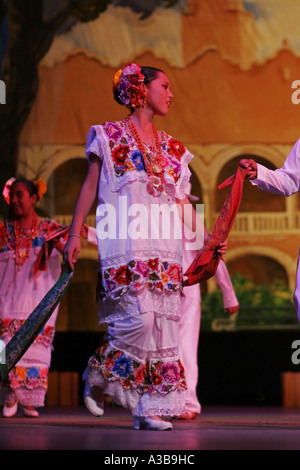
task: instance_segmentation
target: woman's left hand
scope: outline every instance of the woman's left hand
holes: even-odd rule
[[[64,248],[63,253],[63,259],[66,264],[73,270],[74,270],[74,265],[77,261],[77,259],[81,249],[80,237],[69,236],[68,240]]]

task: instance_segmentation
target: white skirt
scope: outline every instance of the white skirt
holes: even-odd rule
[[[106,339],[89,361],[87,375],[90,388],[99,387],[119,405],[130,409],[135,416],[179,416],[185,409],[185,392],[186,386],[183,367],[179,358],[179,344],[178,340],[179,322],[153,312],[149,312],[116,321],[108,326]]]

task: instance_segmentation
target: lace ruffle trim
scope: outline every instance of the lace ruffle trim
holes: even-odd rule
[[[100,323],[109,323],[113,321],[121,320],[132,317],[136,315],[145,314],[149,312],[154,312],[157,317],[161,317],[166,316],[166,318],[172,321],[179,321],[181,317],[181,301],[182,293],[178,291],[174,292],[169,292],[159,293],[151,291],[145,288],[145,289],[133,295],[129,292],[125,293],[120,299],[114,300],[110,299],[104,302],[98,303],[99,307]]]
[[[164,360],[169,360],[176,361],[178,358],[178,352],[176,347],[162,349],[157,351],[149,351],[127,343],[119,339],[114,339],[111,343],[110,349],[116,349],[121,351],[125,354],[131,357],[136,358],[136,360],[141,362],[157,360],[158,361],[159,359]]]

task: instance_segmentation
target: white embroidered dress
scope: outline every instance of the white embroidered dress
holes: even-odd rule
[[[54,249],[49,259],[47,271],[38,271],[36,275],[32,275],[32,269],[47,235],[61,226],[54,221],[49,219],[42,219],[39,224],[34,238],[31,242],[28,259],[18,268],[15,262],[15,244],[14,223],[10,220],[0,224],[1,233],[0,244],[0,338],[7,344],[16,332],[59,278],[61,271],[60,259],[58,251]],[[55,325],[58,311],[57,307],[40,333],[32,344],[9,374],[9,389],[6,384],[0,385],[0,402],[2,406],[9,397],[15,395],[21,405],[32,405],[38,407],[44,406],[48,382],[48,373],[51,361],[52,346],[55,332]],[[26,240],[31,238],[31,230],[22,230],[20,240],[21,248],[25,249]]]
[[[161,133],[161,142],[165,187],[165,191],[157,191],[154,196],[147,191],[148,176],[146,172],[143,157],[133,137],[128,133],[125,120],[92,127],[88,136],[86,149],[87,157],[92,153],[98,156],[102,162],[100,177],[96,221],[99,257],[99,280],[97,294],[100,321],[109,323],[108,339],[89,361],[89,385],[98,385],[118,403],[129,408],[137,415],[165,414],[176,415],[184,408],[183,395],[185,380],[178,353],[178,323],[181,315],[182,277],[182,247],[181,224],[175,198],[183,199],[185,195],[185,187],[190,175],[188,164],[192,156],[182,144],[165,133]],[[174,397],[167,400],[167,394]]]

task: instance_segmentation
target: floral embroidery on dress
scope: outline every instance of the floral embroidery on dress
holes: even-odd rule
[[[15,250],[15,240],[14,225],[13,221],[9,221],[5,222],[0,222],[0,252],[6,252],[11,250]],[[55,231],[62,226],[55,221],[50,219],[43,219],[40,223],[38,227],[36,232],[36,236],[32,240],[32,246],[33,248],[42,246],[44,242],[44,238],[51,233]],[[20,229],[21,234],[19,243],[20,243],[19,249],[21,250],[26,248],[28,236],[29,231]]]
[[[6,225],[2,222],[0,222],[0,250],[3,250],[4,252],[4,247],[6,246],[8,239],[8,231]]]
[[[176,263],[171,263],[167,261],[162,261],[158,258],[144,260],[130,260],[127,264],[117,267],[112,267],[100,270],[98,274],[97,301],[101,301],[109,299],[117,299],[130,289],[134,291],[139,291],[146,287],[152,291],[163,292],[174,292],[182,289],[182,269],[180,265]]]
[[[35,366],[25,367],[16,366],[12,370],[9,375],[10,383],[12,388],[17,389],[24,388],[22,389],[32,390],[40,388],[47,390],[48,378],[48,373],[49,369],[44,367],[40,368]]]
[[[180,360],[170,362],[157,361],[144,364],[132,359],[119,350],[110,350],[107,352],[108,343],[106,342],[97,349],[94,355],[89,362],[89,366],[93,368],[100,369],[105,379],[112,381],[119,381],[124,389],[135,389],[141,394],[147,392],[151,394],[157,393],[166,394],[178,388],[186,390],[186,383],[184,375],[184,369]]]
[[[136,147],[131,135],[126,133],[125,121],[120,121],[118,122],[108,122],[103,125],[104,129],[109,140],[109,147],[111,150],[111,156],[113,161],[115,176],[120,177],[129,171],[136,170],[139,172],[146,172],[146,168],[142,153]],[[180,177],[182,169],[181,159],[186,152],[184,145],[177,140],[163,132],[161,144],[163,152],[163,164],[162,164],[165,175],[168,175],[175,184],[178,181]]]
[[[186,389],[186,383],[184,373],[184,369],[182,364],[180,360],[173,362],[168,362],[158,361],[150,364],[150,377],[151,385],[149,388],[149,393],[151,394],[156,392],[163,393],[168,393],[178,386],[183,389]]]
[[[26,320],[13,319],[9,318],[0,319],[0,337],[5,340],[6,339],[10,340],[15,334],[23,324]],[[46,347],[51,346],[53,342],[55,333],[55,329],[53,326],[45,325],[35,339],[34,343],[38,344],[42,344]]]

